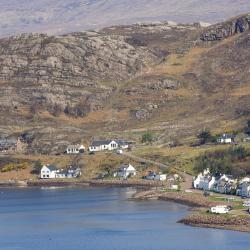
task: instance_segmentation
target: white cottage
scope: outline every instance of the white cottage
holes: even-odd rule
[[[193,184],[194,188],[197,189],[208,190],[212,190],[217,181],[216,177],[211,175],[209,169],[205,169],[203,173],[198,174],[198,176],[194,179]]]
[[[130,164],[128,165],[121,165],[119,169],[115,174],[114,172],[114,177],[120,177],[124,179],[126,179],[131,176],[135,176],[136,174],[136,169]]]
[[[41,171],[40,175],[41,179],[51,179],[56,178],[56,172],[58,171],[56,167],[51,165],[44,165],[41,170]]]
[[[76,144],[78,145],[69,145],[66,150],[67,154],[77,154],[82,153],[86,150],[85,149],[84,145]]]
[[[110,151],[118,149],[118,148],[123,149],[127,149],[129,147],[128,143],[122,140],[95,140],[94,142],[93,140],[89,147],[89,151],[92,152],[94,152],[108,150]]]
[[[242,185],[241,192],[241,196],[245,198],[250,198],[250,182],[243,182]]]
[[[99,151],[110,150],[108,151],[114,150],[118,148],[118,143],[116,141],[112,140],[100,140],[96,141],[93,141],[89,147],[89,151],[91,152],[95,152]]]
[[[225,144],[230,144],[234,142],[235,140],[235,135],[227,134],[222,134],[217,140],[218,143]]]

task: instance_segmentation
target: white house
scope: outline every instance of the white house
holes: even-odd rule
[[[57,170],[55,176],[55,178],[67,178],[67,171],[63,169],[59,170]]]
[[[81,169],[78,167],[76,167],[70,166],[67,171],[67,178],[76,178],[81,176]]]
[[[108,150],[115,150],[119,148],[122,149],[127,149],[129,146],[128,142],[126,142],[122,140],[118,139],[120,140],[98,140],[92,141],[91,145],[89,146],[89,150],[90,152],[94,152]]]
[[[205,169],[203,173],[198,174],[198,175],[194,180],[193,185],[195,189],[210,190],[212,190],[215,185],[217,181],[217,178],[214,176],[210,175],[209,169]]]
[[[92,152],[102,151],[107,150],[111,151],[112,150],[116,150],[118,147],[118,143],[116,141],[112,140],[99,140],[97,141],[92,141],[91,145],[89,147],[89,151]]]
[[[41,179],[47,179],[56,178],[56,172],[58,171],[56,167],[51,165],[44,165],[41,170],[41,174],[40,175]]]
[[[52,179],[69,178],[76,178],[81,176],[81,172],[80,168],[71,166],[67,169],[66,170],[62,169],[58,169],[54,166],[48,165],[44,165],[41,170],[41,175],[40,173],[41,179]]]
[[[224,144],[228,144],[233,143],[235,139],[235,135],[227,134],[222,134],[217,140],[218,143]]]
[[[167,175],[165,174],[156,174],[155,172],[151,172],[151,170],[148,175],[146,177],[147,180],[152,180],[165,181],[167,179]]]
[[[77,154],[82,153],[86,150],[85,149],[84,145],[76,144],[78,145],[69,145],[66,150],[67,154]]]
[[[250,182],[243,182],[242,185],[241,192],[241,196],[246,198],[250,198]]]
[[[114,172],[114,177],[120,177],[124,179],[126,179],[131,176],[135,176],[136,174],[136,169],[130,164],[128,165],[121,165],[119,169],[115,174]]]

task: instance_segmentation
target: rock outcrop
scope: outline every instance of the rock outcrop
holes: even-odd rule
[[[232,36],[236,34],[245,32],[250,30],[250,14],[247,14],[247,15],[236,18],[224,23],[222,23],[211,26],[207,29],[201,34],[200,39],[203,41],[215,41],[222,40],[228,37]]]

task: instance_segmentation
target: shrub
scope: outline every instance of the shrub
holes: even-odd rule
[[[219,150],[211,152],[206,152],[195,159],[194,167],[194,171],[197,173],[203,172],[205,169],[209,168],[211,173],[215,174],[217,173],[221,173],[237,175],[237,176],[241,175],[245,175],[246,171],[242,169],[241,171],[238,166],[234,163],[245,160],[248,154],[245,148],[241,146],[237,147],[230,147],[229,149],[225,150]]]
[[[215,140],[215,139],[211,134],[210,130],[208,129],[207,129],[203,130],[203,131],[199,133],[197,137],[200,139],[200,143],[201,145],[204,144],[211,142],[214,142]]]
[[[1,172],[6,172],[15,171],[13,170],[18,171],[24,169],[26,169],[28,167],[29,163],[25,162],[23,163],[18,163],[20,164],[14,163],[9,163],[4,166],[1,170]]]
[[[153,137],[152,133],[148,132],[143,134],[141,139],[142,143],[151,142],[153,141]]]

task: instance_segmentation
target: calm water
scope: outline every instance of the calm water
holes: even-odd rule
[[[99,249],[103,250],[118,249],[154,249],[158,250],[162,249],[209,250],[231,250],[249,249],[250,243],[250,234],[209,229],[194,228],[175,223],[187,213],[186,207],[172,203],[158,201],[136,202],[126,200],[133,193],[133,189],[120,188],[90,189],[46,189],[36,188],[34,189],[0,189],[0,249],[29,249],[36,250],[65,249],[69,250],[80,249]]]

